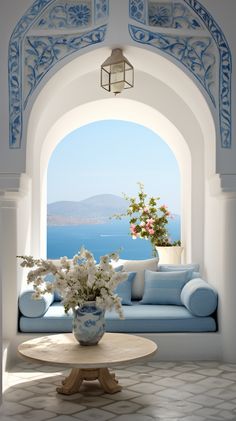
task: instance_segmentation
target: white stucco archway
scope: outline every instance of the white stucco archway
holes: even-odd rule
[[[211,177],[214,173],[215,157],[215,135],[214,124],[210,109],[200,90],[186,74],[175,65],[161,56],[146,50],[134,47],[126,47],[125,52],[134,65],[135,69],[135,88],[125,92],[118,98],[113,98],[99,87],[99,67],[96,63],[102,63],[104,59],[110,52],[107,48],[98,49],[80,56],[63,67],[49,79],[42,90],[34,100],[33,107],[28,119],[26,169],[27,174],[32,180],[32,194],[31,253],[35,255],[45,255],[46,245],[45,237],[46,233],[46,182],[45,177],[48,161],[54,148],[61,139],[72,130],[91,122],[106,119],[119,119],[131,121],[144,125],[160,135],[167,143],[173,151],[180,166],[182,198],[181,202],[182,212],[182,240],[185,246],[185,261],[194,260],[204,264],[204,221],[205,179]]]

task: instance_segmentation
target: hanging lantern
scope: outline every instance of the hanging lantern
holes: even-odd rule
[[[125,89],[133,88],[134,84],[134,71],[133,67],[129,61],[123,56],[121,49],[117,48],[112,50],[111,56],[107,58],[101,67],[101,87],[110,92],[112,92],[116,95],[120,93]]]

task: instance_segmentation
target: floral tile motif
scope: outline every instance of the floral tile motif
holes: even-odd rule
[[[108,0],[95,0],[95,4],[94,11],[95,22],[101,19],[103,19],[107,17],[109,13],[109,4]]]
[[[131,18],[141,23],[146,23],[146,12],[145,4],[144,0],[130,0],[129,3],[129,14]]]
[[[54,0],[49,7],[47,7],[43,14],[42,13],[33,26],[33,29],[48,29],[55,28],[59,29],[72,28],[81,29],[89,27],[98,21],[107,17],[109,10],[108,4],[108,0],[58,0]]]
[[[194,35],[201,31],[201,36],[205,31],[205,36],[219,49],[215,53],[215,57],[217,73],[212,77],[210,68],[205,68],[206,72],[206,82],[209,88],[204,87],[211,100],[215,106],[218,117],[222,148],[231,148],[232,127],[231,116],[232,110],[231,97],[232,59],[230,50],[226,39],[221,29],[205,7],[196,0],[178,0],[174,1],[142,0],[129,0],[129,14],[130,18],[137,21],[142,24],[146,25],[145,29],[139,27],[139,39],[134,37],[134,30],[130,30],[135,26],[129,25],[131,37],[138,42],[149,44],[146,40],[145,34],[149,33],[151,39],[153,34],[160,35],[154,31],[162,28],[164,37],[170,35],[169,29],[176,39],[179,32],[188,30],[197,43],[199,36]],[[193,75],[197,77],[195,73],[198,68],[194,63],[189,69]],[[213,86],[208,84],[209,78],[214,79],[215,87],[215,92],[212,91]],[[161,51],[166,52],[164,46]],[[151,26],[153,31],[149,31]]]
[[[150,26],[164,27],[168,28],[183,29],[191,29],[195,30],[200,29],[204,29],[203,25],[202,25],[200,20],[191,12],[189,8],[182,3],[178,2],[168,2],[148,1],[148,21]]]
[[[21,142],[24,125],[24,110],[27,105],[29,97],[50,68],[54,66],[58,61],[58,53],[62,59],[63,49],[66,55],[73,53],[84,47],[104,40],[106,29],[105,25],[95,28],[93,26],[103,18],[103,23],[108,16],[109,10],[108,5],[110,0],[35,0],[32,5],[21,18],[17,24],[10,38],[8,54],[9,92],[9,144],[10,148],[21,148]],[[37,45],[26,45],[31,38],[37,38]],[[39,32],[41,28],[44,35],[43,39],[39,36],[34,35],[35,31]],[[57,30],[58,34],[64,31],[62,36],[50,32]],[[73,41],[71,31],[76,31]],[[28,56],[35,50],[31,60]],[[68,28],[70,33],[64,33]],[[78,38],[84,36],[84,41]],[[46,36],[44,31],[49,31]],[[22,64],[26,61],[26,67]]]
[[[9,86],[9,148],[21,148],[21,142],[24,125],[24,108],[27,104],[28,96],[32,94],[39,80],[38,74],[32,77],[33,69],[27,69],[29,76],[26,85],[26,92],[24,92],[24,76],[22,72],[24,57],[23,44],[24,39],[28,36],[33,36],[35,29],[64,31],[67,27],[72,31],[73,29],[77,31],[88,30],[95,23],[109,18],[109,0],[35,0],[18,22],[12,33],[9,44],[8,62]],[[196,0],[157,1],[151,0],[129,0],[129,17],[145,25],[151,25],[154,30],[161,27],[163,31],[173,30],[178,31],[187,29],[196,35],[198,29],[204,30],[206,35],[218,49],[217,62],[218,74],[215,78],[217,93],[215,99],[219,123],[219,130],[221,137],[221,148],[231,148],[232,116],[231,101],[232,56],[227,41],[221,29],[205,7]],[[205,69],[206,81],[206,86],[211,78],[210,69]],[[192,63],[190,70],[194,76],[199,64]],[[145,35],[141,32],[138,42],[145,41]],[[212,88],[208,86],[206,91],[212,100],[210,93]],[[50,33],[53,42],[56,33]],[[92,39],[96,40],[96,31]],[[54,59],[52,66],[57,63]],[[42,62],[45,58],[45,54],[43,54]],[[46,73],[42,72],[42,79]]]
[[[216,75],[215,50],[211,37],[198,37],[174,35],[153,32],[130,25],[130,33],[132,38],[139,43],[150,45],[173,57],[189,70],[196,77],[210,97],[214,105],[216,104],[216,83],[215,85]]]
[[[91,26],[92,20],[92,0],[84,0],[78,1],[72,0],[74,1],[58,2],[54,3],[43,13],[35,24],[34,28],[46,29],[53,28],[76,28],[78,29]]]

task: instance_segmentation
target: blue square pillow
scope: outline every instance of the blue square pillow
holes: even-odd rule
[[[132,286],[136,273],[137,272],[129,272],[128,278],[124,281],[120,283],[119,283],[114,292],[121,298],[121,301],[122,305],[132,305],[131,296]]]
[[[156,272],[146,270],[145,274],[144,293],[143,298],[140,302],[140,304],[145,304],[178,305],[183,305],[180,297],[182,289],[188,281],[189,274],[188,271]]]

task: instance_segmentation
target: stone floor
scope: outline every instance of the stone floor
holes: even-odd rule
[[[177,362],[147,362],[141,365],[125,366],[116,368],[115,372],[124,389],[120,392],[112,395],[103,393],[97,382],[85,382],[80,393],[70,396],[58,395],[54,390],[68,372],[58,371],[58,368],[22,362],[14,367],[8,375],[7,388],[4,393],[3,404],[0,410],[0,421],[42,421],[47,420],[54,421],[104,421],[108,420],[121,421],[146,421],[157,420],[174,421],[181,420],[185,421],[236,420],[236,364],[226,364],[215,362]]]

